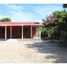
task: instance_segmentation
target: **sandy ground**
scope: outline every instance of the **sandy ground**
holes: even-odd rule
[[[35,62],[39,63],[37,62],[44,62],[42,61],[43,57],[42,59],[43,55],[39,53],[38,53],[34,50],[27,47],[25,44],[31,44],[34,42],[26,41],[19,40],[21,41],[16,40],[18,41],[14,40],[9,40],[5,41],[0,41],[0,63],[33,63],[31,62],[37,63]]]
[[[47,63],[62,62],[67,62],[66,56],[67,58],[67,54],[66,49],[65,51],[63,47],[63,49],[58,49],[62,47],[58,47],[56,43],[56,45],[53,43],[49,43],[43,42],[40,40],[7,40],[5,41],[0,41],[0,63]]]

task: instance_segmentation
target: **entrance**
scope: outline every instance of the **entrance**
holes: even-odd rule
[[[0,26],[0,39],[5,39],[5,27],[4,26]]]
[[[12,26],[12,38],[22,38],[22,27],[20,26]]]
[[[8,40],[10,38],[22,38],[22,27],[20,26],[11,26],[13,27],[7,26],[7,36]]]
[[[7,26],[7,39],[11,38],[10,37],[10,26]]]
[[[24,26],[23,29],[23,38],[31,38],[31,27],[29,26]]]

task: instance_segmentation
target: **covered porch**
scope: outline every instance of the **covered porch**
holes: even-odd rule
[[[8,23],[9,25],[6,24],[4,25],[4,23],[3,24],[0,23],[0,39],[16,39],[17,37],[18,39],[24,39],[24,38],[33,38],[33,39],[40,38],[40,33],[38,29],[39,28],[39,25],[38,24],[33,25],[28,23],[28,24],[21,24],[21,23],[18,24],[18,23],[15,23],[13,24],[13,23]],[[20,24],[21,24],[21,25]]]

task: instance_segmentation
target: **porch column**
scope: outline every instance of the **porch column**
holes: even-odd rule
[[[23,25],[22,27],[22,40],[23,38]]]
[[[12,38],[12,26],[10,26],[10,38]]]
[[[40,26],[36,27],[36,35],[35,39],[40,39],[41,37],[41,30],[40,32],[39,27]]]
[[[32,25],[31,27],[31,39],[32,37]]]
[[[5,26],[5,39],[7,39],[7,26]]]
[[[39,33],[39,39],[41,39],[41,33],[40,28],[38,31],[39,31],[38,35]]]
[[[35,39],[39,39],[39,31],[37,26],[36,28],[36,35]]]

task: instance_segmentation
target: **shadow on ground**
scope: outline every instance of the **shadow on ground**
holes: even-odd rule
[[[48,42],[44,41],[42,42],[36,42],[33,44],[27,44],[28,48],[32,48],[33,49],[38,51],[36,52],[47,54],[46,59],[48,59],[49,61],[50,58],[55,59],[57,60],[53,62],[56,63],[67,63],[67,47],[62,45],[62,44],[57,43],[59,42]]]

